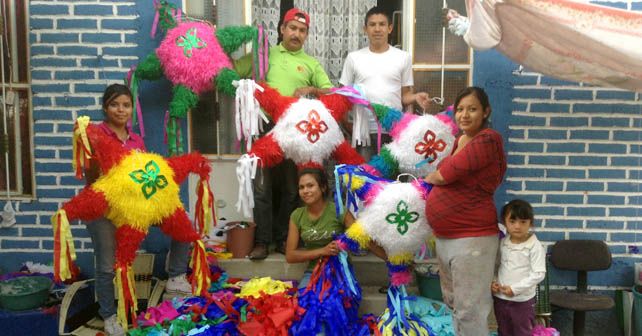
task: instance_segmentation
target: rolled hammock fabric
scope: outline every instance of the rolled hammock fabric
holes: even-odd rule
[[[638,92],[642,92],[642,48],[636,47],[642,45],[642,13],[629,11],[569,0],[466,0],[466,4],[470,25],[463,37],[470,47],[479,50],[495,48],[512,60],[532,70],[553,77],[576,82],[584,82],[601,86],[611,86]]]

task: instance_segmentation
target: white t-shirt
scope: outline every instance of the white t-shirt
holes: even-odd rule
[[[509,235],[501,240],[499,253],[500,263],[496,281],[503,286],[510,286],[514,296],[508,297],[500,293],[494,294],[497,297],[506,300],[518,302],[524,302],[534,297],[536,293],[536,285],[544,279],[546,272],[546,251],[535,235],[533,233],[525,242],[517,244],[512,243]]]
[[[339,83],[346,86],[353,86],[358,85],[365,95],[371,102],[380,104],[402,110],[401,87],[413,86],[413,82],[412,63],[410,54],[393,46],[389,46],[388,50],[382,53],[374,53],[367,47],[349,53],[344,63],[343,69]],[[371,132],[376,132],[376,123],[373,115],[371,115]]]

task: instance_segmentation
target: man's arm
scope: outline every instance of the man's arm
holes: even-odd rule
[[[330,92],[330,90],[333,86],[327,74],[323,68],[320,63],[316,62],[316,66],[315,66],[311,75],[310,82],[312,86],[297,88],[292,96],[299,97],[309,95],[319,96]]]
[[[412,63],[412,59],[410,53],[404,52],[403,68],[401,74],[401,96],[402,104],[404,107],[412,104],[416,102],[425,112],[430,103],[430,96],[424,92],[414,93],[414,89],[413,87],[414,83],[413,74]]]
[[[403,86],[402,89],[402,102],[403,106],[407,106],[416,102],[423,110],[426,110],[430,104],[430,96],[426,92],[422,92],[414,93],[413,86]]]
[[[313,86],[307,86],[309,87],[304,87],[298,88],[294,91],[293,96],[296,97],[300,97],[309,95],[313,95],[317,97],[321,95],[326,94],[330,92],[329,88],[320,89],[322,88],[317,88]]]

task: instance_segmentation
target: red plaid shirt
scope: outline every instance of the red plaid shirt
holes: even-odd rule
[[[492,129],[484,129],[477,134],[461,151],[444,159],[437,168],[445,180],[446,184],[434,187],[427,198],[426,212],[427,218],[437,237],[444,238],[456,238],[486,236],[498,233],[497,222],[497,213],[493,197],[495,191],[502,181],[507,167],[501,135]],[[459,139],[457,139],[453,153],[456,149]]]

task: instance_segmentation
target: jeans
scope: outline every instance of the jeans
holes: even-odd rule
[[[312,273],[311,271],[305,271],[301,279],[298,284],[298,287],[299,289],[304,288],[306,287],[310,280]]]
[[[294,162],[288,159],[274,167],[259,169],[253,183],[255,204],[253,214],[256,225],[255,239],[255,243],[268,245],[273,242],[281,243],[286,241],[290,215],[297,206],[298,191],[297,170]]]
[[[102,218],[95,221],[87,223],[87,228],[90,234],[94,250],[95,260],[95,290],[97,299],[100,307],[99,312],[100,316],[104,319],[116,314],[115,297],[115,287],[113,282],[115,274],[114,270],[116,241],[115,236],[116,228],[110,220]],[[172,240],[170,248],[169,265],[169,276],[171,277],[180,275],[186,273],[189,254],[190,243],[183,243]]]
[[[488,318],[492,304],[492,297],[490,287],[494,274],[494,267],[499,243],[497,234],[492,236],[472,237],[451,239],[437,238],[436,243],[437,257],[439,264],[440,281],[444,302],[453,309],[453,327],[457,336],[488,336]]]

